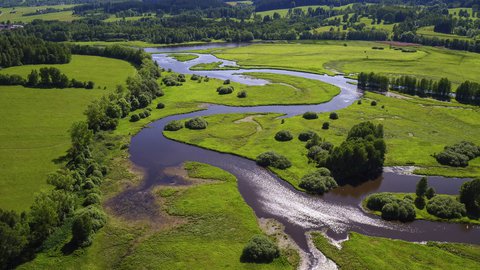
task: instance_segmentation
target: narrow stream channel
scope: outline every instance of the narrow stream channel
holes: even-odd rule
[[[273,218],[283,224],[286,232],[308,256],[308,269],[319,269],[322,265],[322,260],[308,242],[306,233],[313,230],[327,230],[327,235],[336,240],[345,239],[349,231],[353,231],[368,235],[385,237],[417,242],[424,241],[444,241],[449,242],[480,243],[480,226],[433,222],[419,220],[409,223],[387,222],[376,216],[363,212],[360,206],[361,200],[370,193],[383,191],[400,192],[413,192],[420,177],[385,173],[378,179],[366,182],[358,186],[343,186],[321,197],[308,195],[299,191],[267,170],[256,165],[254,161],[233,155],[220,153],[166,139],[162,134],[164,125],[172,120],[178,120],[196,116],[204,116],[227,113],[261,113],[265,112],[285,113],[286,117],[301,114],[307,111],[327,112],[347,107],[360,97],[351,81],[341,76],[329,76],[292,71],[268,69],[210,71],[189,71],[190,67],[197,64],[222,61],[227,65],[237,65],[233,62],[221,60],[212,55],[199,54],[199,58],[186,62],[179,62],[163,54],[154,54],[154,58],[162,68],[185,74],[196,74],[213,78],[226,79],[250,85],[262,85],[269,82],[248,77],[240,74],[246,72],[260,72],[284,74],[319,80],[341,87],[341,93],[329,102],[315,105],[236,107],[211,105],[205,110],[187,114],[170,116],[154,122],[132,138],[130,149],[131,161],[146,172],[143,184],[138,188],[127,190],[111,200],[108,204],[118,206],[135,204],[134,212],[147,209],[152,200],[138,200],[136,195],[147,193],[154,185],[182,183],[179,178],[163,173],[166,168],[177,166],[186,161],[196,161],[210,164],[228,171],[237,177],[239,190],[245,201],[254,211],[257,217]],[[441,177],[429,177],[429,184],[436,189],[437,193],[457,194],[461,185],[466,179],[448,179]],[[197,48],[187,47],[182,50],[191,50]]]

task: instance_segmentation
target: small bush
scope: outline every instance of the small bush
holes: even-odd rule
[[[312,131],[305,131],[307,132],[303,132],[299,134],[298,139],[301,141],[305,142],[313,138],[316,133]]]
[[[75,217],[73,222],[72,225],[72,241],[76,246],[81,247],[89,246],[92,242],[90,235],[91,236],[93,230],[92,227],[92,221],[90,216],[88,215],[80,215]]]
[[[426,204],[425,198],[420,196],[417,196],[414,201],[415,206],[419,209],[424,209]]]
[[[133,114],[132,116],[131,114],[130,121],[131,122],[136,122],[140,120],[141,119],[139,115],[137,114]]]
[[[439,195],[432,198],[428,203],[426,208],[429,213],[438,217],[446,219],[459,218],[465,216],[466,212],[465,205],[452,198],[448,196]]]
[[[84,201],[83,206],[87,206],[100,203],[101,200],[100,195],[93,193],[89,193],[86,197]]]
[[[141,119],[146,118],[146,116],[144,112],[141,112],[138,114]]]
[[[327,130],[329,129],[329,122],[324,122],[322,125],[322,129]]]
[[[318,114],[314,112],[312,112],[308,111],[310,112],[306,112],[303,114],[303,118],[309,120],[313,119],[317,119],[318,118]]]
[[[265,167],[269,166],[280,169],[285,169],[291,167],[291,162],[285,157],[274,152],[267,152],[260,154],[256,159],[256,163],[261,166]]]
[[[362,100],[360,98],[357,102],[358,105],[361,105],[362,104]]]
[[[208,124],[206,120],[204,118],[200,117],[195,117],[185,122],[185,127],[196,130],[203,129],[207,128]]]
[[[230,84],[230,82],[231,84],[230,79],[228,79],[224,81],[223,84],[226,85]]]
[[[158,109],[164,109],[165,107],[166,106],[162,103],[158,103],[156,107]]]
[[[275,140],[280,141],[289,141],[293,139],[293,137],[291,133],[289,131],[285,130],[280,130],[282,131],[277,132],[275,136]]]
[[[398,200],[391,194],[389,193],[375,193],[367,197],[366,201],[366,205],[368,209],[375,211],[381,211],[384,205],[388,203],[394,202]]]
[[[174,121],[170,121],[169,123],[164,126],[164,130],[167,131],[175,131],[179,130],[183,128],[183,125],[181,121],[177,120],[172,120]]]
[[[200,76],[196,75],[197,74],[192,74],[191,79],[192,80],[194,80],[195,81],[200,79]]]
[[[320,168],[318,171],[308,174],[302,177],[299,187],[303,188],[309,193],[322,195],[323,194],[338,186],[336,181],[331,176],[330,171],[326,168]]]
[[[276,258],[280,256],[279,248],[269,239],[265,236],[261,235],[255,235],[247,244],[244,248],[240,259],[243,262],[266,263],[271,262]]]
[[[245,90],[243,90],[241,91],[237,94],[238,99],[239,98],[246,98],[247,96],[247,92]]]
[[[426,199],[431,199],[436,195],[435,191],[433,187],[429,187],[431,188],[428,188],[425,195],[428,198]]]
[[[371,106],[376,106],[377,104],[378,103],[374,100],[371,102]]]
[[[330,119],[334,120],[338,119],[338,114],[335,112],[331,112],[329,116]]]
[[[234,90],[235,89],[231,86],[221,86],[217,88],[217,90],[218,94],[223,95],[227,94],[231,94]]]
[[[473,143],[465,141],[461,142],[451,146],[444,147],[444,151],[440,153],[435,155],[436,160],[441,164],[456,167],[467,167],[470,160],[480,156],[480,148]]]

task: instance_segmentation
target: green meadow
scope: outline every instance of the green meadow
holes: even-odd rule
[[[339,120],[329,120],[329,113],[321,113],[318,119],[308,120],[298,116],[282,120],[278,119],[279,114],[239,114],[217,115],[206,117],[210,125],[204,130],[193,130],[184,129],[174,132],[164,131],[166,137],[222,152],[234,153],[252,159],[263,152],[273,150],[287,157],[293,163],[292,167],[285,170],[273,169],[277,174],[298,188],[299,179],[306,173],[315,169],[314,164],[308,163],[307,150],[304,142],[299,141],[297,137],[301,132],[311,130],[317,132],[320,137],[338,146],[345,138],[350,128],[359,122],[368,121],[384,125],[387,150],[385,164],[389,166],[394,165],[415,165],[426,171],[432,168],[435,172],[439,172],[438,168],[442,169],[442,175],[468,177],[474,177],[480,175],[480,159],[473,160],[467,168],[454,168],[439,165],[431,155],[442,151],[443,147],[464,140],[480,144],[478,133],[480,129],[480,114],[478,108],[460,107],[426,99],[404,99],[394,98],[372,93],[366,93],[360,105],[355,103],[344,109],[337,111]],[[279,142],[274,139],[275,133],[281,130],[289,130],[294,136],[294,140],[286,142]],[[329,122],[331,127],[327,130],[322,130],[322,122]],[[371,100],[377,100],[378,106],[369,105]],[[237,121],[249,117],[251,121]]]
[[[249,46],[219,50],[215,49],[214,54],[220,58],[237,61],[242,67],[267,67],[305,71],[309,72],[333,74],[338,71],[348,74],[362,72],[373,72],[392,75],[398,75],[402,74],[428,78],[438,80],[443,77],[448,77],[456,85],[466,80],[480,82],[480,78],[477,73],[480,68],[480,54],[424,46],[416,47],[417,52],[407,53],[391,48],[388,44],[360,41],[319,41],[311,44],[298,43],[286,44],[257,44]],[[373,50],[373,46],[384,47],[384,50]]]
[[[461,36],[453,34],[447,34],[438,32],[434,32],[434,26],[424,26],[426,27],[421,27],[417,30],[417,34],[428,37],[435,37],[444,39],[448,39],[453,40],[453,39],[464,40],[470,40],[472,39],[466,36]]]
[[[178,61],[184,62],[196,59],[199,56],[192,54],[171,54],[168,56],[172,57]]]
[[[207,82],[203,80],[199,83],[195,81],[190,80],[191,75],[187,75],[187,81],[182,87],[170,87],[165,91],[165,95],[161,100],[166,104],[175,104],[179,102],[211,103],[238,106],[273,105],[274,104],[314,104],[326,102],[330,100],[340,92],[339,88],[317,80],[307,79],[286,75],[263,73],[250,73],[249,75],[258,78],[267,80],[273,83],[262,86],[249,86],[233,82],[230,85],[234,87],[234,92],[230,94],[221,95],[216,92],[217,87],[223,86],[223,81],[211,79]],[[247,98],[238,98],[237,93],[241,91],[247,91]]]
[[[6,21],[27,23],[32,21],[36,19],[47,20],[71,21],[76,19],[80,19],[81,17],[72,15],[72,10],[61,11],[57,12],[34,15],[26,16],[24,14],[32,13],[38,10],[43,10],[47,8],[53,8],[61,10],[66,9],[71,9],[76,5],[54,5],[52,6],[38,6],[24,7],[4,8],[0,8],[1,13],[0,16],[0,22],[6,22]]]
[[[0,113],[5,116],[0,129],[0,207],[5,209],[26,210],[32,203],[34,193],[48,187],[46,181],[46,175],[54,171],[57,166],[53,161],[66,153],[66,151],[70,145],[68,130],[73,122],[85,119],[83,113],[90,102],[114,90],[116,85],[123,84],[128,76],[134,74],[135,70],[129,63],[113,59],[91,56],[81,56],[73,55],[71,63],[60,65],[28,65],[9,68],[1,70],[0,73],[26,75],[33,69],[38,69],[43,66],[55,66],[71,78],[94,81],[101,89],[88,90],[84,89],[35,89],[18,86],[2,86],[0,92]]]
[[[340,269],[348,270],[359,269],[389,269],[393,270],[402,269],[479,269],[480,261],[480,247],[466,244],[442,243],[436,243],[430,242],[426,244],[414,243],[384,238],[366,236],[356,233],[350,233],[347,241],[341,243],[342,247],[341,250],[334,246],[320,233],[313,233],[313,238],[315,246],[327,257],[335,262]]]

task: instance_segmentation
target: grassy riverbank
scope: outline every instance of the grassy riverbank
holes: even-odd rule
[[[453,144],[462,140],[468,140],[479,144],[478,132],[480,128],[480,115],[477,108],[450,107],[448,104],[431,100],[394,98],[367,92],[360,105],[356,103],[344,109],[337,111],[339,120],[330,120],[328,113],[320,114],[319,119],[311,120],[304,119],[300,116],[285,119],[283,123],[278,114],[269,114],[251,117],[250,121],[237,121],[253,115],[249,114],[239,114],[217,115],[206,117],[209,124],[208,128],[204,130],[191,130],[185,129],[175,132],[165,132],[166,137],[223,152],[229,152],[253,159],[262,152],[273,150],[287,157],[293,164],[291,168],[284,170],[273,170],[280,176],[298,187],[299,178],[306,173],[315,169],[314,165],[308,162],[306,155],[305,143],[297,139],[298,134],[304,131],[311,130],[316,132],[327,141],[338,145],[344,140],[349,129],[354,125],[363,121],[370,121],[384,125],[387,146],[386,165],[413,165],[422,167],[425,172],[432,166],[436,172],[463,177],[475,177],[480,175],[480,160],[476,159],[470,162],[469,166],[465,168],[453,168],[439,165],[431,155],[440,152],[445,145]],[[279,142],[274,139],[275,133],[281,130],[289,130],[295,138],[288,142]],[[322,122],[329,122],[331,127],[327,130],[322,129]],[[371,100],[377,100],[378,106],[369,105]]]
[[[8,68],[0,70],[1,74],[17,74],[25,77],[34,69],[38,69],[45,66],[54,66],[58,68],[69,77],[82,81],[92,80],[102,89],[36,89],[19,86],[2,86],[0,93],[0,113],[3,117],[0,133],[0,207],[4,209],[25,210],[31,205],[33,198],[32,194],[48,187],[46,183],[46,175],[54,171],[57,167],[54,161],[65,154],[70,145],[70,139],[68,130],[73,122],[86,119],[83,113],[91,101],[98,99],[114,90],[116,85],[123,84],[128,76],[133,75],[136,71],[129,63],[113,59],[91,56],[83,56],[73,55],[70,63],[59,65],[28,65]]]
[[[171,54],[168,56],[172,57],[178,61],[184,62],[196,59],[199,56],[192,54]]]
[[[309,72],[333,74],[332,70],[337,70],[347,74],[357,72],[373,72],[385,74],[404,74],[430,78],[437,80],[443,77],[448,77],[456,85],[466,80],[480,82],[477,72],[480,68],[480,54],[424,46],[414,47],[417,51],[413,53],[405,53],[400,50],[395,50],[386,44],[360,41],[317,41],[312,44],[293,43],[289,44],[259,44],[243,47],[218,49],[212,50],[217,57],[236,61],[243,67],[269,67],[305,71]],[[384,50],[376,50],[371,47],[384,47]]]
[[[268,80],[273,83],[262,86],[249,86],[233,82],[229,85],[235,88],[233,93],[225,95],[219,95],[216,91],[218,87],[223,86],[223,81],[211,79],[207,82],[204,80],[200,83],[190,80],[191,76],[187,75],[187,82],[180,87],[172,87],[165,91],[165,95],[161,100],[167,104],[174,104],[182,102],[210,103],[237,106],[250,106],[280,104],[282,105],[303,104],[314,104],[327,102],[340,93],[339,88],[320,81],[296,77],[292,76],[266,73],[247,73],[246,75],[252,76],[256,78]],[[238,98],[237,95],[240,91],[247,91],[247,98]]]
[[[350,233],[349,240],[342,243],[342,249],[339,249],[328,242],[328,241],[321,233],[313,233],[313,239],[316,247],[329,258],[333,260],[340,268],[345,270],[374,269],[390,269],[394,270],[401,269],[479,269],[480,261],[480,247],[476,245],[445,243],[433,243],[421,244],[383,238],[366,236],[355,233]]]
[[[428,212],[426,208],[420,209],[414,204],[412,204],[415,210],[417,220],[425,220],[443,222],[459,223],[480,224],[480,220],[471,218],[466,216],[461,218],[451,219],[443,219],[433,215]],[[401,200],[407,195],[411,196],[412,198],[416,197],[415,193],[390,193],[395,197]],[[373,211],[367,208],[367,203],[366,198],[362,202],[362,206],[364,210],[381,217],[381,211]],[[457,195],[453,195],[437,194],[439,195],[451,197],[451,198],[456,200],[458,197]],[[429,200],[425,199],[426,205]]]

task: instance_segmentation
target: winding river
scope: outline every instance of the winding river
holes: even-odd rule
[[[363,212],[360,206],[361,200],[370,193],[383,191],[400,192],[413,192],[420,177],[386,172],[378,179],[366,182],[358,186],[343,186],[321,197],[308,195],[296,190],[269,171],[256,165],[254,161],[233,155],[216,152],[166,139],[162,134],[164,125],[172,120],[226,113],[262,112],[285,113],[287,117],[310,111],[327,112],[347,107],[360,97],[351,81],[341,76],[330,76],[292,71],[269,69],[261,69],[209,71],[189,71],[190,67],[197,64],[222,61],[223,65],[236,66],[234,62],[221,60],[210,54],[198,54],[199,58],[185,62],[179,62],[163,53],[170,49],[163,48],[152,56],[161,67],[185,74],[196,74],[212,78],[227,79],[249,85],[263,85],[269,82],[241,75],[246,72],[260,72],[284,74],[319,80],[341,87],[341,93],[329,102],[315,105],[236,107],[216,105],[210,105],[204,110],[187,114],[170,116],[154,122],[132,138],[130,149],[131,161],[146,172],[143,184],[139,187],[127,190],[111,200],[110,204],[119,209],[135,204],[135,211],[148,213],[152,199],[144,196],[153,186],[161,184],[182,184],[182,180],[178,177],[166,174],[165,169],[177,166],[186,161],[196,161],[210,164],[228,171],[237,177],[239,190],[245,201],[254,211],[257,217],[274,219],[285,225],[285,231],[307,255],[308,261],[305,268],[312,269],[324,268],[333,264],[312,247],[306,233],[315,230],[325,230],[328,236],[335,240],[346,239],[349,230],[372,236],[379,236],[418,242],[431,240],[453,242],[480,243],[480,226],[434,222],[420,220],[409,223],[387,222],[376,216]],[[429,177],[429,184],[435,188],[437,193],[456,194],[465,179],[446,179],[442,177]],[[178,51],[200,49],[197,47],[174,48]]]

